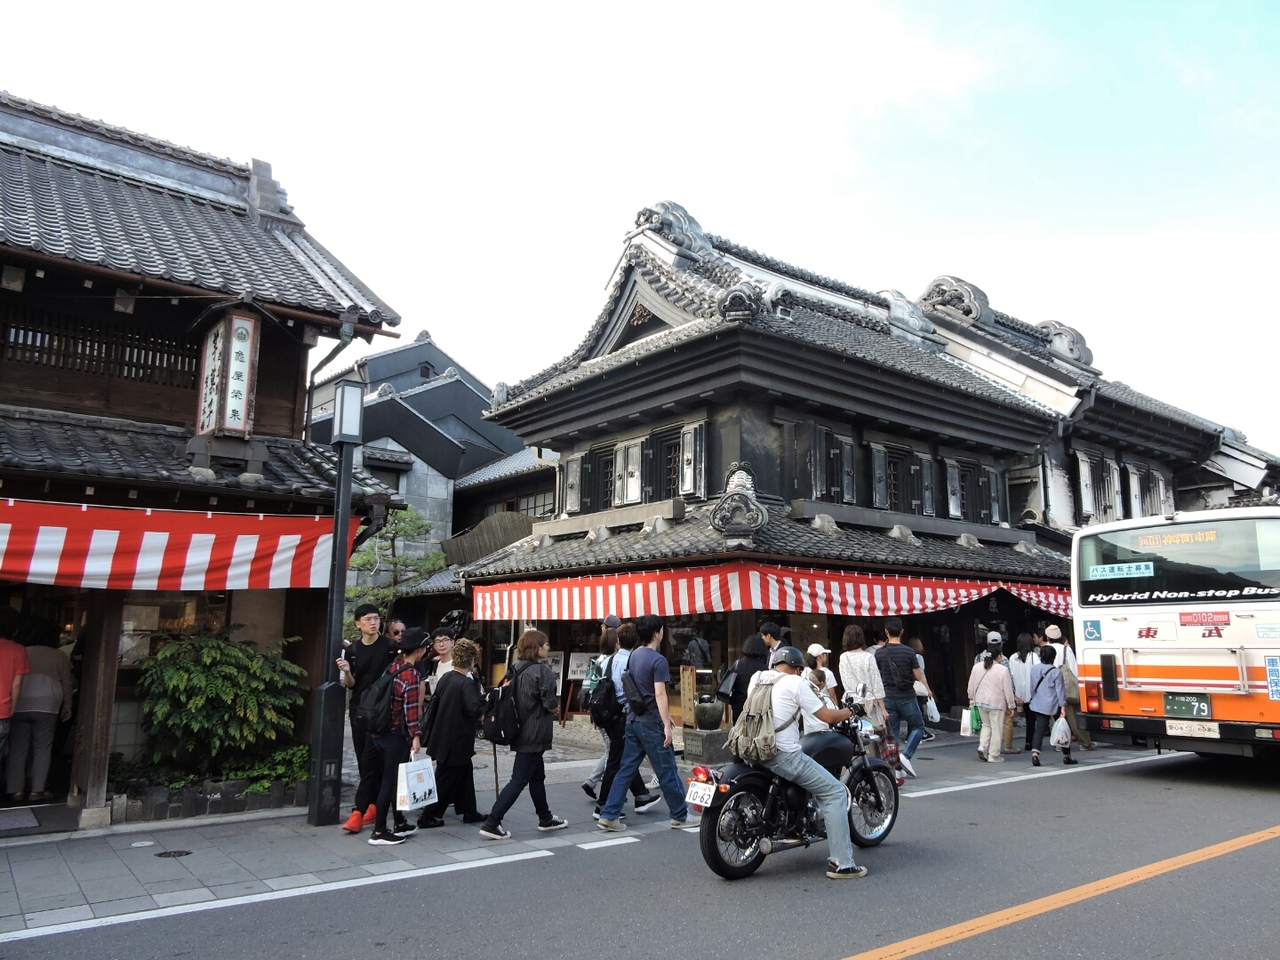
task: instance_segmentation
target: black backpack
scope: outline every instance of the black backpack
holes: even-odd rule
[[[623,708],[617,697],[611,671],[614,656],[610,655],[605,661],[600,679],[589,693],[587,707],[593,723],[600,728],[605,728],[616,722],[623,715]]]
[[[494,744],[508,746],[514,743],[519,736],[520,724],[517,707],[517,692],[518,678],[525,671],[517,668],[510,683],[499,684],[486,696],[481,721],[481,727],[485,738]]]
[[[359,720],[363,722],[369,732],[380,735],[388,732],[392,725],[392,704],[394,692],[394,678],[414,665],[406,663],[393,672],[385,673],[366,689],[361,696],[356,715]]]

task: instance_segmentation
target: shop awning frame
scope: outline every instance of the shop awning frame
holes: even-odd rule
[[[320,515],[298,516],[157,510],[150,508],[108,507],[2,499],[0,503],[0,580],[94,589],[207,591],[297,588],[328,588],[333,538],[333,517]],[[360,518],[351,521],[348,546],[350,552]]]
[[[955,609],[1003,588],[1028,603],[1065,619],[1071,615],[1070,591],[1060,587],[989,580],[884,575],[786,567],[739,560],[712,566],[473,586],[473,617],[478,620],[600,620],[611,613],[624,619],[649,614],[665,617],[747,610],[769,610],[868,617],[920,614]]]

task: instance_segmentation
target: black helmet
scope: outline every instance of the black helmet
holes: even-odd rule
[[[804,657],[800,650],[792,646],[784,646],[778,648],[773,659],[774,664],[785,663],[796,669],[801,669],[804,665]]]

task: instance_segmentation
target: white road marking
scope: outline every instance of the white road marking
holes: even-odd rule
[[[115,916],[68,922],[0,934],[0,943],[22,940],[93,929],[146,920],[177,916],[230,907],[242,906],[392,882],[553,856],[549,849],[435,866],[375,876],[364,877],[211,901],[204,901]]]
[[[598,841],[576,844],[580,849],[587,850],[592,850],[619,845],[640,842],[639,838],[632,836],[614,838]]]
[[[1050,777],[1082,773],[1090,771],[1168,759],[1176,757],[1186,757],[1191,754],[1171,752],[1160,755],[1147,756],[1115,761],[1085,764],[1010,777],[987,780],[980,782],[901,794],[902,797],[918,798],[1039,779]]]

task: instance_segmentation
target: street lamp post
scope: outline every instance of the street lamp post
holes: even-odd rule
[[[311,775],[308,808],[308,823],[315,826],[333,825],[339,822],[346,689],[337,675],[336,660],[341,656],[347,570],[347,551],[354,449],[362,440],[364,384],[352,381],[340,381],[335,388],[331,442],[339,454],[339,469],[335,484],[334,522],[324,669],[329,678],[318,687],[315,697],[310,766]]]

